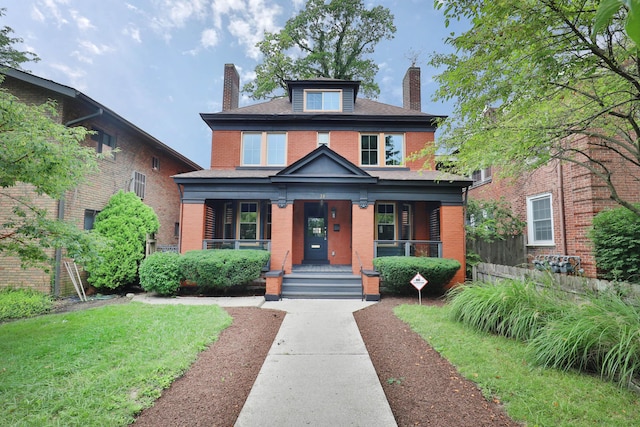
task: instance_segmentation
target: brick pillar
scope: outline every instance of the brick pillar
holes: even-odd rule
[[[204,238],[206,214],[206,207],[204,203],[200,204],[182,204],[181,222],[180,233],[181,237],[180,242],[180,253],[184,253],[191,250],[198,250],[202,249],[202,243]]]
[[[285,268],[285,273],[291,273],[293,254],[292,255],[293,234],[293,204],[288,204],[285,208],[281,208],[276,204],[272,204],[272,211],[271,252],[271,269],[276,270],[281,269],[283,261],[286,255]]]
[[[352,204],[352,270],[354,274],[359,274],[360,265],[358,261],[358,255],[364,269],[373,269],[372,261],[373,257],[374,223],[374,214],[375,208],[373,203],[366,208],[360,208],[358,204]]]
[[[440,210],[441,238],[443,246],[443,258],[457,259],[460,263],[461,267],[449,284],[445,287],[448,288],[456,284],[464,282],[466,266],[465,257],[466,250],[465,245],[464,212],[462,206],[441,206]]]

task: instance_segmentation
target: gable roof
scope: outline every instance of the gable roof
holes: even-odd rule
[[[202,167],[133,124],[116,113],[112,110],[101,104],[79,91],[71,87],[60,84],[51,80],[45,79],[23,71],[7,67],[2,67],[0,73],[5,75],[63,96],[85,102],[97,109],[96,115],[108,114],[133,132],[138,134],[144,138],[149,144],[182,162],[191,168],[202,171]],[[66,123],[67,127],[82,121],[80,120],[72,120]]]

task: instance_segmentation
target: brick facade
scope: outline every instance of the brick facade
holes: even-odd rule
[[[16,77],[6,76],[3,86],[25,103],[40,104],[51,98],[57,102],[60,123],[67,123],[83,117],[90,117],[77,123],[90,129],[97,129],[116,138],[117,151],[114,158],[98,159],[99,171],[88,176],[84,182],[65,194],[62,204],[45,196],[36,198],[37,203],[45,205],[52,217],[57,217],[62,207],[64,220],[74,223],[78,228],[84,229],[85,210],[101,211],[111,196],[120,190],[130,191],[133,174],[137,172],[145,176],[144,203],[153,208],[161,224],[155,239],[158,245],[178,245],[179,237],[176,228],[180,221],[180,192],[172,178],[173,175],[199,169],[196,164],[179,155],[166,146],[100,105],[71,89],[34,76],[17,73]],[[0,257],[0,271],[10,273],[0,275],[0,286],[34,287],[45,292],[52,292],[56,274],[60,276],[59,295],[65,295],[75,292],[64,267],[57,273],[54,265],[49,274],[36,269],[21,270],[17,260],[6,257]],[[9,206],[3,202],[0,217],[6,217]],[[84,142],[87,146],[96,147],[97,142],[90,137]],[[17,186],[13,191],[23,191],[24,186]],[[67,96],[68,92],[75,93],[76,97]]]
[[[586,168],[573,163],[554,160],[532,172],[514,179],[498,179],[494,176],[491,181],[471,188],[468,197],[479,200],[498,200],[503,196],[510,204],[512,209],[522,221],[527,221],[527,198],[550,193],[552,202],[554,243],[550,245],[538,245],[531,243],[531,239],[527,235],[527,262],[531,262],[536,255],[555,254],[580,256],[584,274],[588,277],[597,277],[597,268],[593,253],[593,246],[588,234],[594,216],[603,210],[619,206],[609,196],[609,191],[601,180]],[[620,195],[623,199],[635,202],[640,202],[640,193],[637,185],[640,169],[631,167],[611,150],[592,150],[591,154],[597,159],[607,162],[613,172],[612,178]],[[587,139],[573,141],[580,149],[587,149]]]

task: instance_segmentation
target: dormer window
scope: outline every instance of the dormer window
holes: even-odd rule
[[[330,111],[337,112],[342,111],[342,91],[338,89],[334,90],[304,90],[304,111]]]

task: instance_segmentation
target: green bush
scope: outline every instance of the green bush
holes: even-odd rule
[[[632,305],[613,293],[590,297],[586,302],[574,305],[570,311],[550,322],[529,345],[529,354],[535,364],[562,369],[576,369],[589,372],[596,372],[606,379],[616,381],[623,385],[629,385],[631,380],[640,376],[640,311],[637,299]]]
[[[155,292],[162,296],[175,295],[180,287],[182,276],[180,265],[180,254],[172,252],[157,252],[152,254],[142,261],[139,271],[140,283],[143,289],[149,292]]]
[[[558,298],[557,294],[551,291],[541,291],[537,290],[535,283],[516,280],[505,280],[495,284],[479,282],[468,284],[454,288],[447,295],[451,308],[451,315],[452,319],[484,332],[489,332],[525,341],[529,340],[537,336],[550,320],[559,317],[572,303]]]
[[[180,259],[180,266],[184,279],[204,288],[226,288],[246,284],[260,277],[262,269],[270,258],[270,252],[259,250],[196,250],[185,253]]]
[[[381,257],[373,259],[373,265],[380,274],[383,285],[389,293],[404,294],[416,291],[410,281],[418,272],[428,281],[427,285],[423,288],[422,292],[431,295],[440,295],[444,293],[444,288],[450,281],[461,267],[461,265],[457,260],[451,259],[420,257],[413,257],[394,256],[390,257]]]
[[[139,263],[144,259],[146,235],[157,232],[159,225],[159,221],[153,209],[143,203],[135,193],[120,191],[111,197],[107,205],[96,217],[93,231],[109,240],[109,244],[105,245],[100,251],[101,258],[100,262],[90,262],[84,267],[89,273],[87,281],[97,288],[106,289],[116,289],[137,283]]]
[[[28,289],[22,289],[6,288],[0,290],[0,321],[30,317],[48,313],[53,308],[53,302],[50,296],[40,292]]]
[[[607,279],[640,283],[640,217],[628,209],[622,207],[601,212],[594,217],[591,231],[589,236],[593,242],[597,267],[604,272],[603,277]]]

